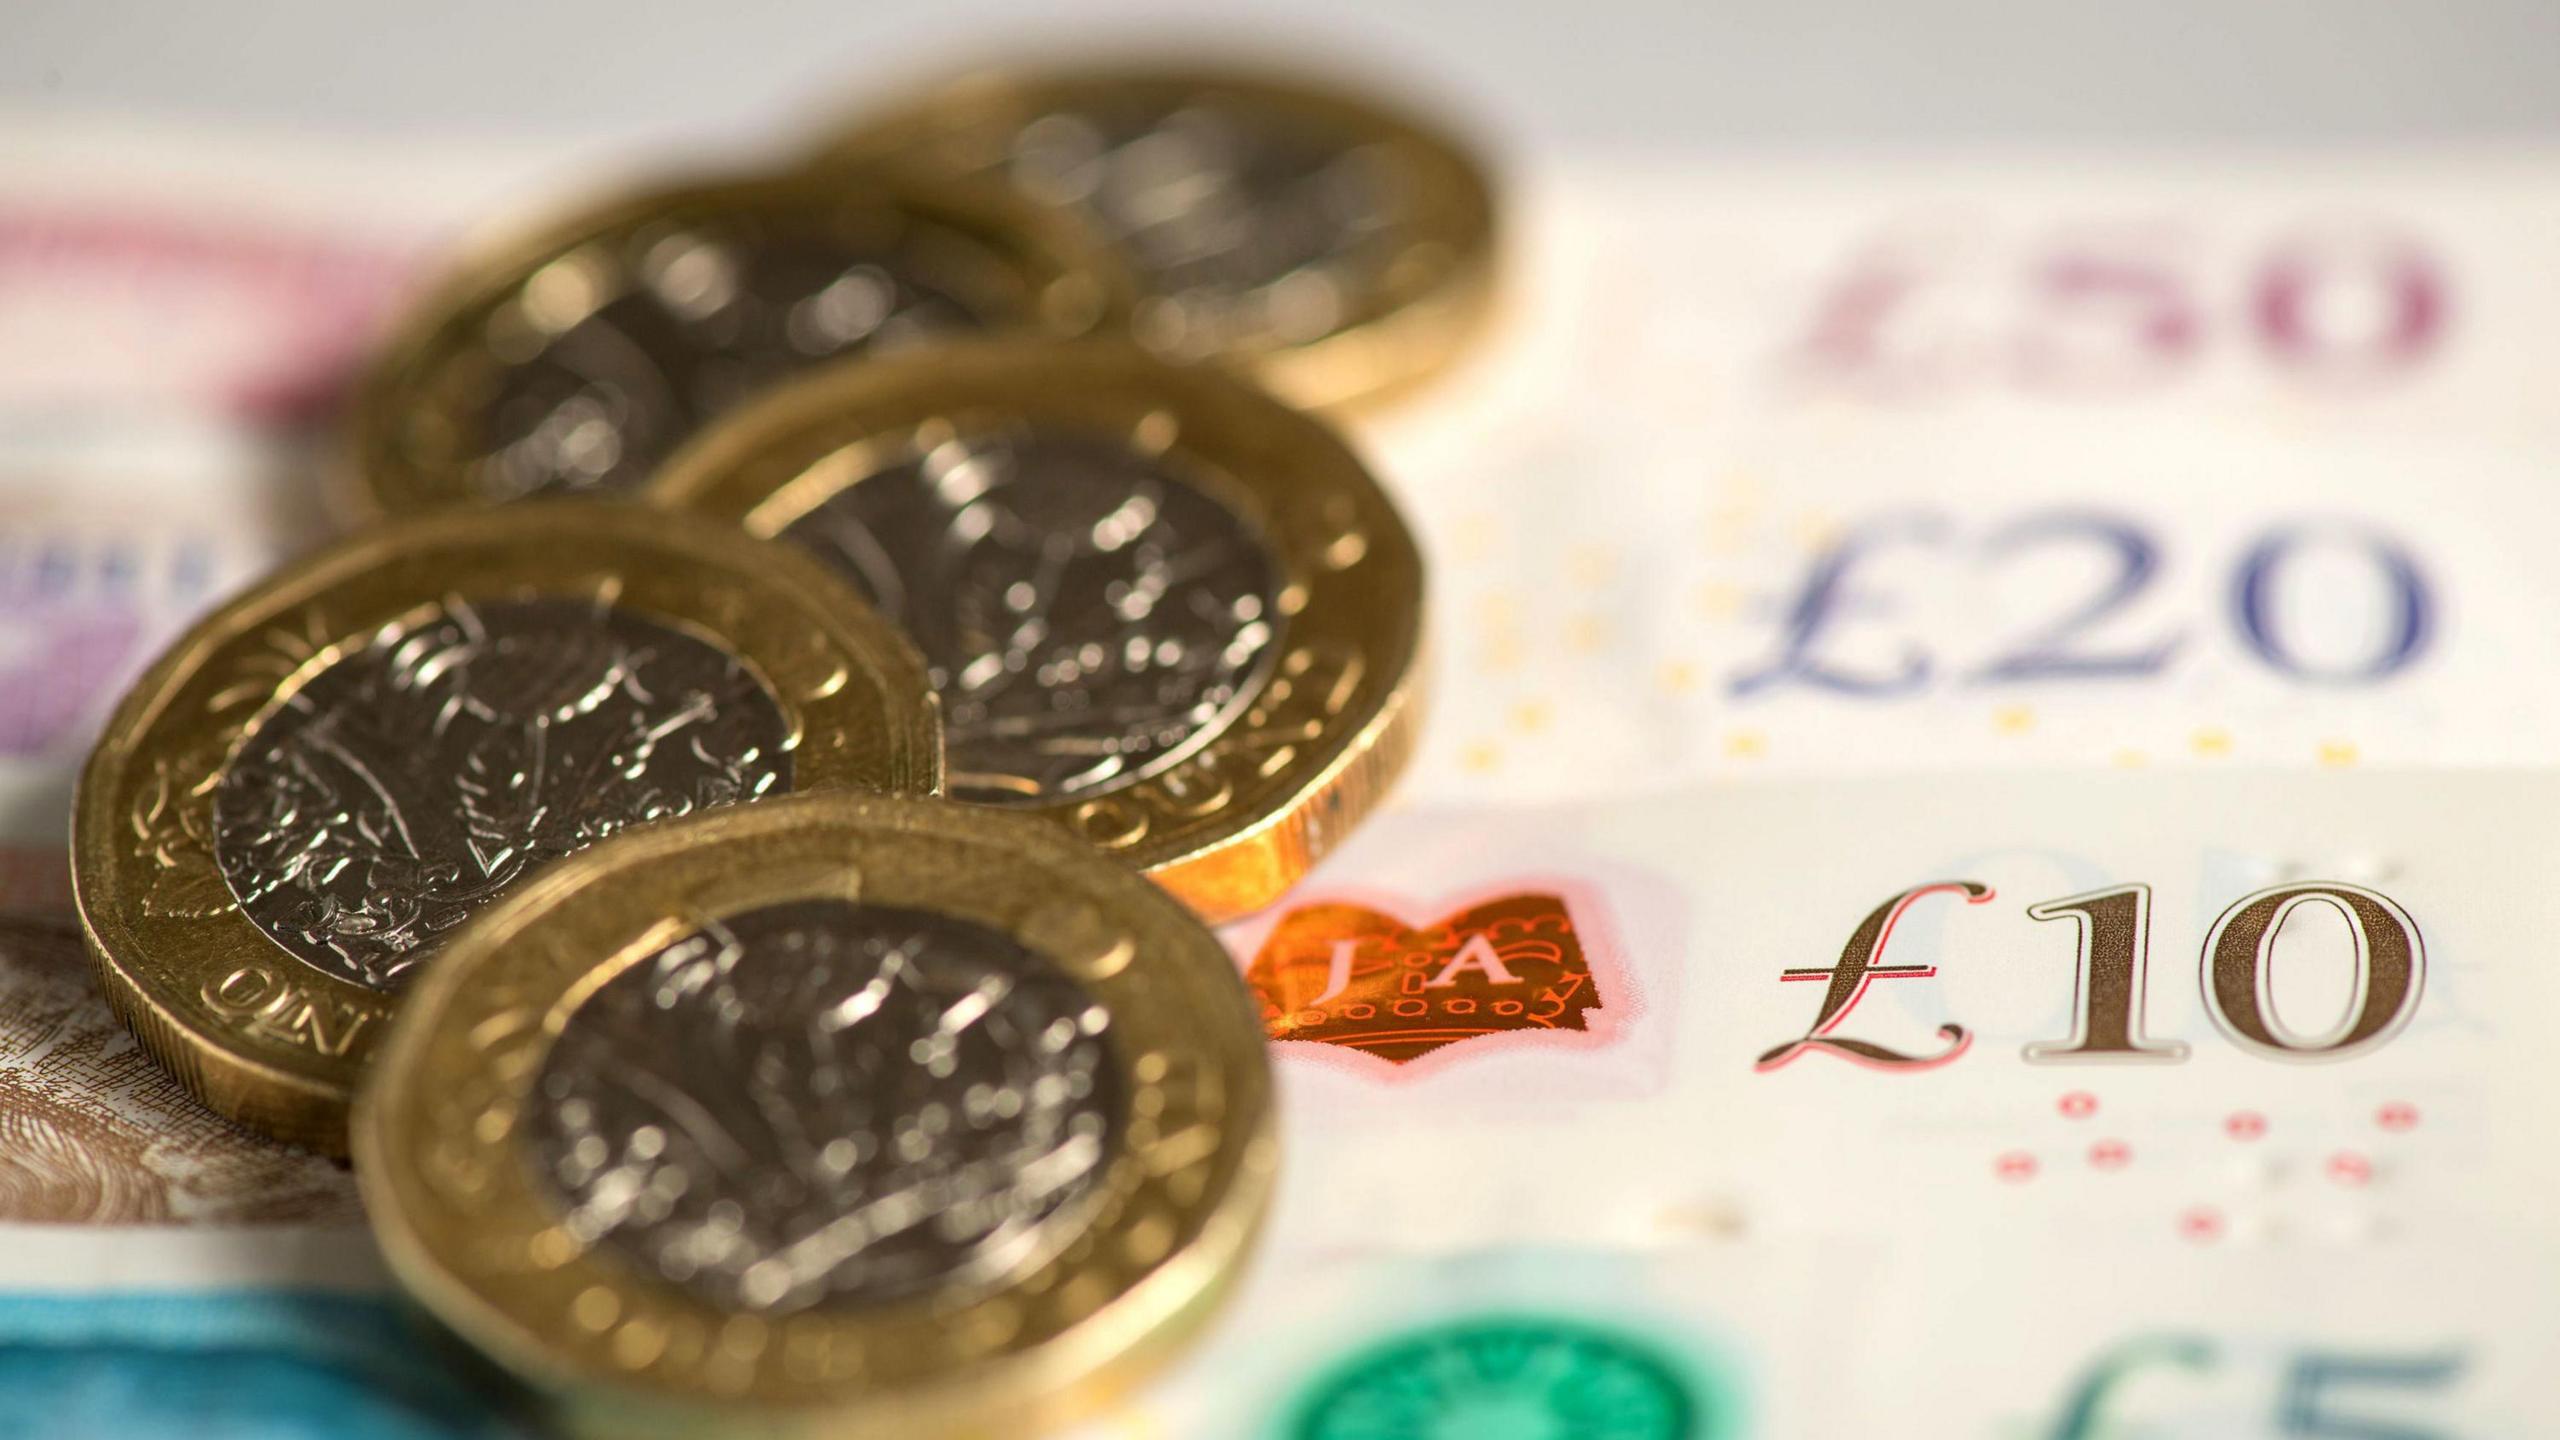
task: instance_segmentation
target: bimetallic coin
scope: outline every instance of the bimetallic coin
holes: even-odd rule
[[[354,406],[342,498],[359,518],[546,496],[626,493],[707,420],[800,369],[937,333],[1017,329],[1077,334],[1117,311],[1125,288],[1108,256],[1056,220],[988,185],[938,185],[868,172],[824,184],[782,179],[744,179],[676,185],[607,203],[482,250],[415,306],[362,385]]]
[[[73,880],[84,927],[111,1001],[154,1055],[216,1110],[303,1144],[342,1148],[347,1098],[409,977],[464,919],[550,862],[635,824],[800,790],[846,786],[929,795],[939,784],[939,747],[928,681],[913,650],[818,564],[735,533],[690,533],[636,507],[557,502],[438,517],[367,535],[284,571],[216,611],[163,656],[124,699],[85,770],[75,808]]]
[[[1320,408],[1358,402],[1430,376],[1454,358],[1488,314],[1495,266],[1493,207],[1485,172],[1455,140],[1381,102],[1278,76],[1134,69],[974,75],[841,131],[820,165],[893,161],[951,173],[995,176],[1032,201],[1075,216],[1118,255],[1141,289],[1131,320],[1139,340],[1170,358],[1238,360],[1285,399]]]
[[[1254,1011],[1223,948],[1196,918],[1134,873],[1034,819],[955,805],[838,793],[787,798],[633,832],[556,866],[467,925],[410,995],[355,1113],[355,1157],[368,1211],[397,1277],[458,1334],[560,1402],[572,1427],[615,1437],[641,1431],[897,1437],[1030,1434],[1128,1386],[1208,1314],[1256,1233],[1276,1164],[1268,1063]]]
[[[741,411],[668,464],[651,497],[795,542],[831,563],[919,645],[942,699],[952,796],[1041,814],[1146,870],[1214,921],[1256,909],[1275,898],[1374,804],[1411,749],[1422,598],[1420,559],[1398,514],[1361,465],[1324,426],[1215,369],[1172,365],[1126,344],[1087,341],[951,343],[815,374]]]

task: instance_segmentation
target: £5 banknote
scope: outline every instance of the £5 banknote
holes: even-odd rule
[[[1196,1436],[1262,1440],[1405,1440],[1417,1436],[1569,1436],[1609,1440],[1690,1440],[1880,1434],[2058,1440],[2148,1436],[2444,1437],[2535,1433],[2547,1419],[2548,1344],[2506,1328],[2553,1318],[2531,1266],[2549,1263],[2549,1251],[2493,1255],[2421,1241],[2344,1266],[2316,1249],[2213,1255],[2144,1243],[1865,1247],[1764,1241],[1691,1243],[1639,1251],[1548,1245],[1436,1254],[1349,1251],[1269,1256],[1237,1302],[1252,1321],[1221,1325],[1168,1380],[1076,1440]]]

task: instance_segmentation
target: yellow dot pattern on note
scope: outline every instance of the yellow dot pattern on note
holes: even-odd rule
[[[1586,588],[1597,588],[1606,584],[1612,577],[1617,559],[1609,546],[1594,544],[1575,546],[1569,555],[1567,566],[1569,576],[1576,584]]]
[[[1738,586],[1722,581],[1707,581],[1696,588],[1696,601],[1699,609],[1707,618],[1715,620],[1728,620],[1737,616],[1742,608],[1742,593]]]
[[[1646,525],[1579,505],[1497,513],[1472,495],[1445,513],[1440,552],[1455,559],[1451,707],[1474,718],[1430,747],[1430,775],[1472,791],[1557,797],[1646,775],[1682,782],[1746,770],[1776,774],[1894,771],[1919,752],[1956,767],[2033,765],[2128,770],[2266,764],[2331,770],[2372,765],[2371,737],[2323,730],[2340,717],[2263,707],[2254,693],[2219,702],[2205,676],[2188,675],[2176,695],[2118,687],[1974,683],[1974,671],[2057,601],[2010,585],[1960,587],[1923,545],[1894,547],[1890,567],[1860,570],[1812,635],[1800,635],[1809,565],[1877,512],[1864,501],[1810,499],[1801,475],[1710,467],[1702,489],[1648,504]],[[1928,671],[1907,688],[1889,684],[1914,653],[1929,660]],[[1860,681],[1877,681],[1877,692],[1841,700]]]

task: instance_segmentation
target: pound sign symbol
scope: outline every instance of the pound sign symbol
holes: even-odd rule
[[[1995,894],[1988,885],[1964,881],[1931,883],[1906,890],[1884,901],[1861,922],[1833,967],[1792,968],[1782,972],[1782,981],[1829,981],[1821,1008],[1808,1034],[1771,1049],[1757,1059],[1756,1070],[1776,1070],[1808,1050],[1825,1050],[1864,1065],[1890,1069],[1934,1067],[1954,1060],[1970,1047],[1972,1036],[1961,1025],[1941,1025],[1937,1033],[1949,1046],[1935,1055],[1909,1055],[1872,1042],[1838,1037],[1829,1033],[1848,1016],[1874,980],[1926,978],[1936,975],[1936,966],[1880,964],[1895,924],[1918,898],[1942,892],[1963,894],[1968,904],[1987,903]]]

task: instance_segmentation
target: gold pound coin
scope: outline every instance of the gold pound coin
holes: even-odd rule
[[[790,791],[842,787],[931,795],[939,784],[939,740],[929,684],[916,653],[821,567],[786,549],[626,505],[556,502],[434,517],[364,535],[284,570],[201,620],[139,680],[117,709],[80,780],[72,829],[75,901],[108,998],[145,1047],[212,1109],[288,1140],[343,1151],[347,1101],[412,972],[464,918],[550,860],[635,823]]]
[[[1079,218],[1117,253],[1140,287],[1132,322],[1138,339],[1169,358],[1236,360],[1279,395],[1305,407],[1333,408],[1379,397],[1436,374],[1462,351],[1490,312],[1496,264],[1494,210],[1485,170],[1449,135],[1380,101],[1277,75],[1135,67],[976,74],[842,130],[820,163],[862,164],[886,159],[946,173],[998,176],[1027,198]]]
[[[1110,259],[1064,224],[992,187],[863,173],[832,182],[756,177],[676,184],[610,201],[478,249],[408,312],[356,392],[338,499],[355,519],[541,496],[627,493],[702,424],[758,389],[803,368],[941,331],[1018,330],[1078,334],[1118,312],[1126,291]]]
[[[651,497],[802,545],[827,560],[919,645],[941,696],[953,798],[1034,812],[1143,869],[1215,923],[1269,904],[1373,807],[1409,755],[1416,719],[1422,580],[1419,554],[1393,504],[1330,429],[1217,369],[1169,364],[1124,343],[983,341],[925,348],[814,374],[743,410],[669,463]]]
[[[354,1156],[368,1212],[392,1268],[412,1296],[471,1344],[557,1400],[581,1433],[738,1433],[910,1439],[1022,1436],[1103,1404],[1155,1366],[1208,1314],[1249,1247],[1270,1193],[1277,1153],[1263,1034],[1230,958],[1198,920],[1126,868],[1028,818],[934,802],[837,794],[793,797],[631,833],[556,866],[470,923],[409,995],[355,1113]]]

